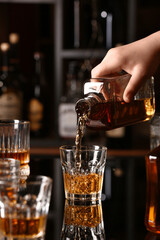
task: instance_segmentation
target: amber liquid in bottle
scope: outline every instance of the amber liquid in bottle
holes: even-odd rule
[[[146,167],[147,185],[147,189],[146,208],[145,219],[145,223],[147,230],[148,230],[155,233],[160,233],[160,146],[159,146],[153,150],[147,155],[146,156]]]
[[[152,103],[152,99],[145,99],[135,100],[129,103],[125,103],[124,101],[109,101],[107,102],[103,101],[99,102],[94,100],[93,104],[92,105],[92,100],[90,97],[89,101],[90,101],[88,105],[86,101],[80,101],[76,106],[76,110],[77,114],[81,116],[85,111],[88,116],[88,118],[86,122],[86,126],[90,128],[96,129],[100,129],[109,130],[132,124],[143,121],[149,120],[152,116],[154,112],[154,108]]]

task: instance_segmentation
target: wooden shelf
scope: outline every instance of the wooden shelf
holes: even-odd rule
[[[108,157],[144,157],[149,151],[149,149],[139,149],[123,150],[114,150],[110,149],[112,150],[108,150]],[[56,147],[42,148],[35,147],[30,149],[32,150],[30,152],[32,157],[33,156],[48,156],[52,157],[59,156],[59,147]]]
[[[63,58],[70,58],[68,59],[74,58],[78,59],[93,58],[104,58],[104,57],[106,54],[107,50],[103,49],[95,49],[97,50],[93,49],[65,49],[67,50],[63,50],[60,52],[60,56]]]
[[[31,4],[36,4],[34,3],[41,4],[54,4],[58,1],[56,0],[0,0],[0,3],[17,3],[28,4],[26,3]]]

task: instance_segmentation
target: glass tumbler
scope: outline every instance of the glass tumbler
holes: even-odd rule
[[[0,159],[0,223],[1,223],[1,218],[3,215],[4,211],[4,205],[13,199],[15,195],[19,188],[20,172],[20,161],[14,159],[8,158],[4,158],[6,159]],[[2,227],[1,224],[0,224],[0,240],[6,240],[1,232]]]
[[[65,195],[66,199],[79,200],[84,200],[93,201],[101,199],[104,171],[106,161],[107,149],[106,147],[96,146],[83,146],[77,151],[76,146],[61,146],[60,149],[60,154],[61,162],[63,173],[64,185]],[[78,163],[77,160],[77,153],[78,155]]]
[[[26,181],[25,186],[19,189],[14,195],[12,199],[7,199],[1,210],[0,223],[0,234],[5,237],[5,240],[18,240],[16,239],[22,240],[26,239],[27,240],[44,240],[45,236],[46,225],[49,208],[51,195],[52,185],[52,181],[49,177],[43,176],[29,176]]]
[[[21,164],[21,168],[20,172],[21,174],[21,178],[26,178],[30,173],[29,165],[30,157],[30,124],[28,121],[12,120],[0,120],[0,158],[13,158],[19,160]]]

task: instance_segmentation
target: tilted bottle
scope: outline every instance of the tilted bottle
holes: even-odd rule
[[[0,119],[22,119],[23,96],[23,94],[19,80],[17,79],[13,73],[13,70],[9,63],[10,44],[6,42],[2,43],[1,42],[0,49],[1,58],[0,75],[0,110],[1,108],[0,115]]]
[[[113,76],[109,76],[106,78],[92,79],[84,85],[84,91],[85,97],[77,102],[75,108],[78,116],[87,115],[86,126],[93,129],[100,129],[109,130],[133,124],[151,119],[154,114],[155,110],[155,104],[154,91],[153,78],[148,79],[146,82],[137,93],[134,98],[134,100],[129,103],[124,102],[123,97],[124,88],[125,89],[130,78],[130,75],[122,72],[122,73]]]
[[[34,55],[34,72],[30,94],[30,98],[28,104],[28,119],[30,122],[31,137],[42,137],[47,135],[47,124],[48,126],[47,117],[47,97],[48,99],[47,84],[45,75],[44,64],[44,57],[43,53],[39,52],[35,52]]]

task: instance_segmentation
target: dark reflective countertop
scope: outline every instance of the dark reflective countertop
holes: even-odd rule
[[[117,240],[160,240],[160,236],[149,233],[146,229],[144,223],[146,199],[146,176],[145,161],[144,157],[125,156],[121,157],[116,156],[108,158],[104,176],[103,192],[102,201],[97,205],[90,206],[86,204],[79,205],[66,205],[65,203],[63,185],[63,180],[60,161],[58,157],[54,161],[48,160],[46,172],[51,171],[51,164],[53,171],[52,173],[53,177],[53,189],[50,210],[47,223],[46,240],[59,240],[63,239],[70,240],[96,239]],[[36,166],[37,170],[40,171],[40,163],[36,160],[38,164]],[[42,165],[43,174],[45,174],[43,164]]]

